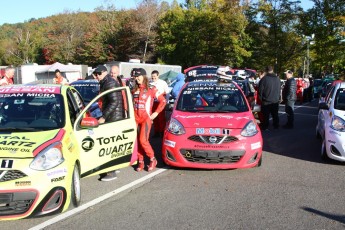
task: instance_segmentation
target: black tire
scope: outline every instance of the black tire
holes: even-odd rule
[[[316,138],[320,140],[321,138],[322,140],[322,138],[320,134],[316,128]]]
[[[321,155],[321,159],[324,161],[328,161],[329,159],[328,154],[327,156],[326,148],[325,139],[322,140]]]
[[[72,176],[71,191],[71,201],[74,207],[78,207],[80,205],[81,197],[81,190],[80,179],[79,166],[76,164],[74,168]]]
[[[261,154],[261,156],[256,167],[261,167],[262,163],[262,160],[263,156]]]

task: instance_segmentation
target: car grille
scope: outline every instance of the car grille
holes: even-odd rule
[[[234,136],[219,136],[201,135],[194,135],[187,138],[192,141],[204,143],[211,144],[215,144],[230,143],[238,140],[238,138]],[[210,137],[214,137],[217,139],[213,142],[210,142]]]
[[[20,171],[16,170],[0,170],[0,182],[2,182],[14,180],[22,178],[27,176],[26,174]]]
[[[219,150],[191,150],[181,149],[181,153],[186,160],[190,162],[200,163],[211,164],[225,164],[234,163],[238,162],[245,153],[245,150],[225,150],[227,151]]]
[[[0,193],[0,216],[15,215],[23,214],[24,213],[28,211],[33,203],[36,197],[37,193],[32,191],[30,192],[25,192],[5,193]]]

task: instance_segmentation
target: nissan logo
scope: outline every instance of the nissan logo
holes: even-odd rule
[[[210,136],[209,139],[210,143],[215,143],[217,141],[217,137],[215,136]]]

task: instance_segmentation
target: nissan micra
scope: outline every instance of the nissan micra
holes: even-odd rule
[[[169,165],[176,167],[218,169],[248,168],[261,165],[263,143],[261,133],[247,100],[241,89],[235,82],[231,81],[221,82],[220,80],[200,81],[195,81],[186,83],[180,93],[174,106],[170,121],[168,123],[163,139],[162,153],[164,162]]]
[[[52,85],[15,85],[11,86],[0,87],[0,220],[11,219],[18,219],[62,212],[68,209],[70,203],[77,207],[81,200],[80,178],[96,175],[128,166],[135,161],[134,143],[136,136],[136,126],[132,106],[128,106],[122,120],[110,123],[99,124],[97,119],[91,116],[88,111],[92,103],[85,106],[83,101],[76,89],[70,86]],[[132,105],[130,93],[128,87],[122,87],[104,92],[90,102],[96,102],[109,93],[120,92],[123,96],[123,100]]]

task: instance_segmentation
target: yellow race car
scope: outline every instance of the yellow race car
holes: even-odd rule
[[[0,220],[18,219],[62,212],[68,209],[70,202],[75,206],[79,206],[81,198],[80,178],[96,175],[128,166],[136,161],[135,141],[137,132],[130,92],[127,87],[112,89],[99,95],[86,106],[77,90],[71,86],[51,85],[16,85],[0,87]],[[121,94],[126,106],[123,119],[113,122],[99,124],[97,119],[90,116],[89,110],[93,103],[99,103],[107,94],[115,92]]]

